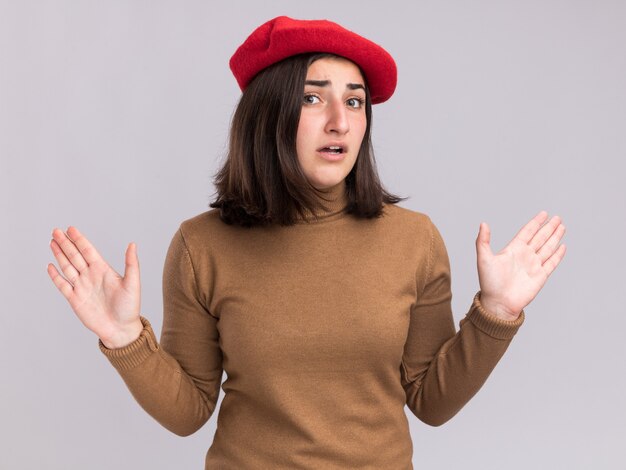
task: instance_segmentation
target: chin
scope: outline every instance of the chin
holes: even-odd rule
[[[335,186],[340,183],[346,176],[341,177],[337,177],[332,177],[317,179],[312,179],[311,182],[316,188],[321,189],[326,189]]]

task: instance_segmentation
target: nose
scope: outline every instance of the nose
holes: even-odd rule
[[[348,132],[350,128],[347,112],[342,100],[334,100],[328,105],[327,112],[327,117],[326,132],[335,132],[340,134],[344,134]]]

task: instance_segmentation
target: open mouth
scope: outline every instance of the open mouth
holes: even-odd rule
[[[332,154],[340,154],[345,152],[343,151],[345,151],[343,147],[336,146],[332,146],[330,147],[326,147],[319,149],[320,152],[324,152]]]

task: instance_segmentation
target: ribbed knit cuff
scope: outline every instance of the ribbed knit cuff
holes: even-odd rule
[[[138,365],[160,348],[158,342],[150,323],[145,317],[139,316],[144,328],[137,339],[131,343],[121,348],[110,349],[105,346],[99,338],[98,343],[99,347],[102,352],[109,360],[116,369],[121,370],[130,369]]]
[[[467,317],[478,329],[495,338],[506,340],[511,340],[519,328],[524,321],[525,315],[524,311],[521,312],[517,319],[510,321],[504,320],[499,318],[485,310],[480,301],[480,297],[481,291],[479,290],[474,297],[471,309]]]

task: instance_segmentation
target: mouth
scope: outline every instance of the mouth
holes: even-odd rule
[[[346,151],[345,147],[339,146],[327,146],[329,147],[324,147],[317,150],[320,152],[325,153],[333,155],[338,155],[346,152]]]

